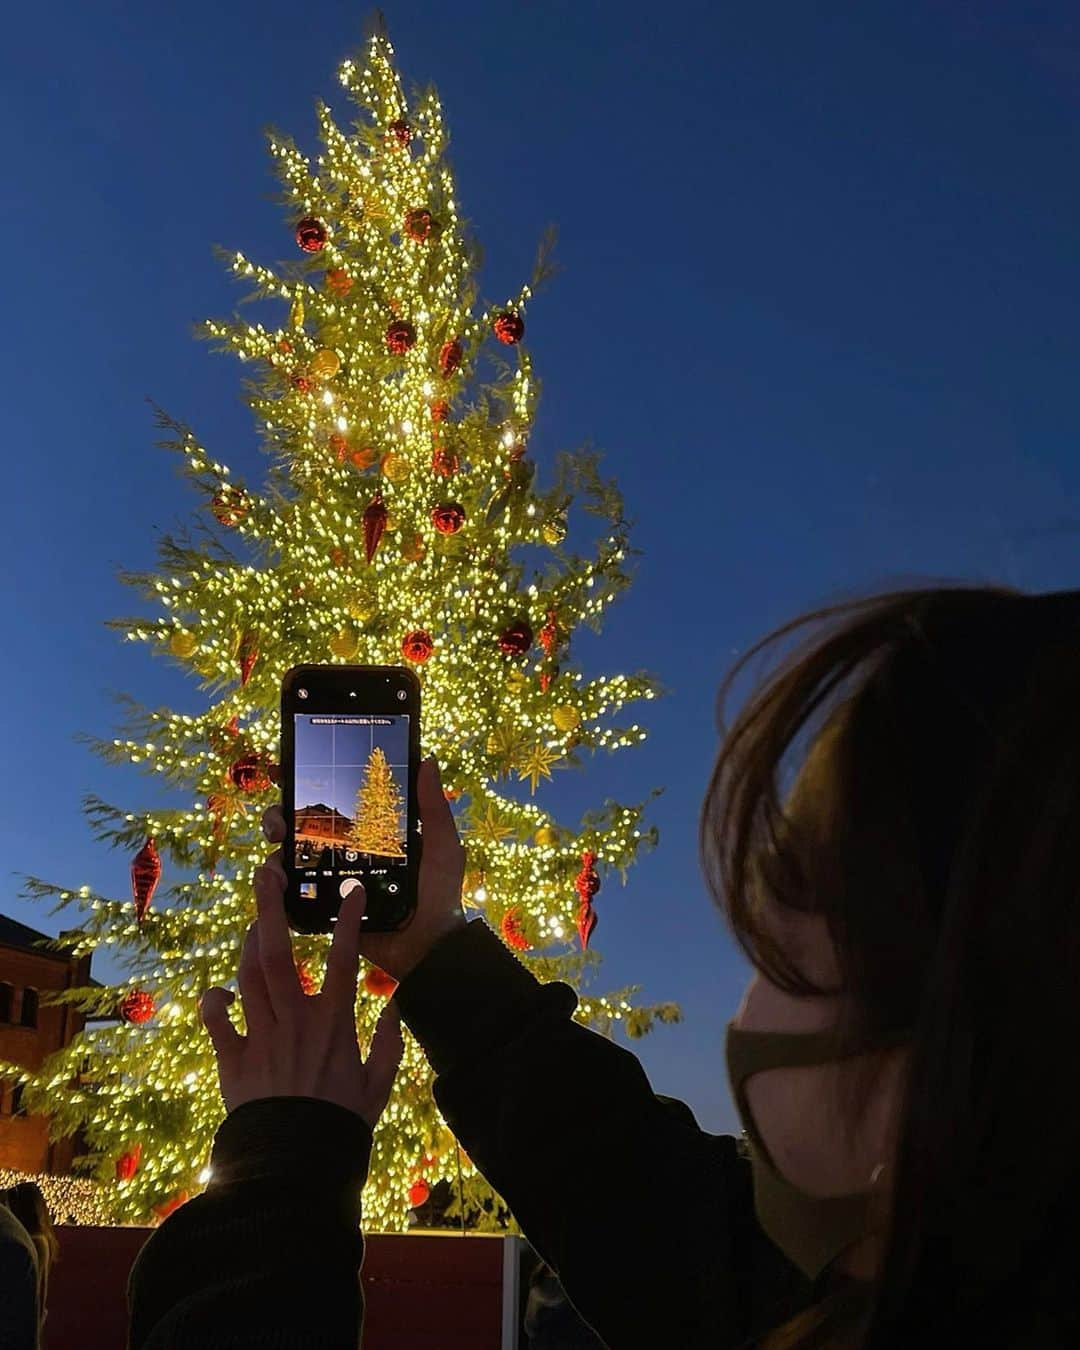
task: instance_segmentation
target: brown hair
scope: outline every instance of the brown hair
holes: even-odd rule
[[[0,1198],[29,1235],[37,1254],[38,1270],[38,1297],[39,1317],[44,1320],[51,1266],[58,1259],[60,1247],[45,1198],[37,1184],[30,1181],[23,1181],[0,1193]]]
[[[859,1293],[838,1280],[832,1295],[765,1341],[769,1349],[920,1344],[931,1334],[943,1342],[1008,1344],[1001,1280],[1061,1267],[1054,1251],[1045,1251],[1056,1203],[1076,1185],[1075,1139],[1080,1135],[1078,1093],[1064,1091],[1048,1107],[1034,1151],[1024,1147],[1030,1104],[1061,1079],[1061,1049],[1080,1042],[1080,910],[1080,591],[1037,597],[998,587],[938,587],[903,590],[837,604],[802,616],[756,643],[724,680],[719,699],[722,745],[702,810],[701,849],[709,885],[752,964],[791,994],[847,993],[838,1036],[850,1047],[909,1029],[911,1052],[898,1137],[889,1244],[878,1280]],[[764,903],[823,917],[836,949],[840,978],[836,988],[819,987],[777,943],[764,920]],[[723,706],[750,661],[811,630],[748,698],[727,730]],[[871,1060],[845,1106],[848,1130],[854,1132],[877,1066]],[[1013,1294],[1017,1336],[1035,1313]]]

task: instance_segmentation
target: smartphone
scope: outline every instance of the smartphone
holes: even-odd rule
[[[419,748],[420,689],[415,674],[403,666],[302,665],[289,669],[282,683],[281,771],[286,832],[283,853],[288,882],[285,905],[290,928],[299,933],[331,932],[343,900],[358,878],[366,890],[367,902],[362,924],[367,931],[393,931],[407,925],[416,907],[421,844],[416,789]]]

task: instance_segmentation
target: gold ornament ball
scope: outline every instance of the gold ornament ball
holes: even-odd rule
[[[330,348],[323,348],[315,353],[310,362],[309,369],[310,373],[318,379],[327,380],[331,379],[340,371],[341,361],[336,351]]]
[[[185,630],[180,630],[172,634],[169,643],[170,649],[175,656],[182,659],[190,658],[197,648],[198,640],[194,634]]]
[[[568,733],[573,731],[580,725],[581,715],[578,709],[570,704],[563,704],[554,708],[552,714],[552,720],[556,729],[562,733]]]
[[[350,661],[357,655],[359,644],[359,636],[354,628],[350,625],[345,625],[338,630],[331,639],[329,645],[333,655],[345,661]]]
[[[421,560],[426,552],[426,548],[423,536],[417,533],[406,537],[402,540],[400,548],[401,556],[405,561],[414,562]]]
[[[540,827],[535,833],[534,840],[535,844],[540,847],[552,847],[558,844],[559,840],[558,832],[553,826],[546,825]]]
[[[566,521],[558,517],[554,517],[543,523],[542,530],[542,536],[548,544],[554,546],[563,542],[567,533]]]
[[[404,481],[409,476],[409,463],[405,457],[389,453],[383,459],[381,466],[382,473],[388,482],[396,484]]]
[[[371,619],[377,611],[378,606],[376,597],[372,594],[367,592],[358,592],[346,605],[351,618],[362,623]]]
[[[505,682],[506,689],[511,693],[516,695],[521,693],[525,688],[528,682],[528,678],[523,671],[517,668],[513,668],[507,675]]]

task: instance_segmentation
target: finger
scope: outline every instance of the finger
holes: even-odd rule
[[[353,877],[355,883],[348,892],[340,908],[327,961],[322,993],[330,1004],[341,1009],[351,1018],[356,999],[361,922],[366,906],[366,895],[363,885]]]
[[[422,828],[422,836],[425,855],[444,856],[459,852],[461,847],[458,839],[456,825],[449,803],[443,793],[438,767],[433,757],[421,762],[417,776],[417,795]]]
[[[282,888],[283,893],[288,883],[288,879],[284,866],[282,850],[278,848],[266,858],[262,865],[274,873],[278,882]]]
[[[280,843],[285,839],[286,831],[284,814],[280,805],[276,804],[265,810],[262,819],[262,826],[264,834],[268,841],[274,843]]]
[[[208,1032],[220,1065],[233,1062],[243,1043],[243,1039],[230,1019],[228,1009],[235,1000],[235,994],[221,987],[212,987],[204,993],[200,1003],[200,1013],[203,1024]]]
[[[260,960],[258,924],[252,924],[247,932],[242,949],[238,972],[238,981],[245,1021],[249,1030],[261,1035],[272,1029],[275,1021]]]
[[[294,1011],[303,998],[284,909],[284,875],[270,865],[255,868],[255,888],[258,916],[258,955],[269,1001],[274,1017],[279,1020]]]
[[[378,1020],[366,1061],[367,1078],[373,1119],[377,1119],[386,1106],[403,1053],[403,1038],[399,1013],[395,1002],[391,1001],[386,1005]]]

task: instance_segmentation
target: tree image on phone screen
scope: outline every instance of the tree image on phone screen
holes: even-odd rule
[[[407,715],[359,715],[294,714],[295,773],[294,778],[294,868],[301,877],[331,870],[335,876],[363,875],[366,869],[399,865],[407,861],[407,818],[409,719]]]

